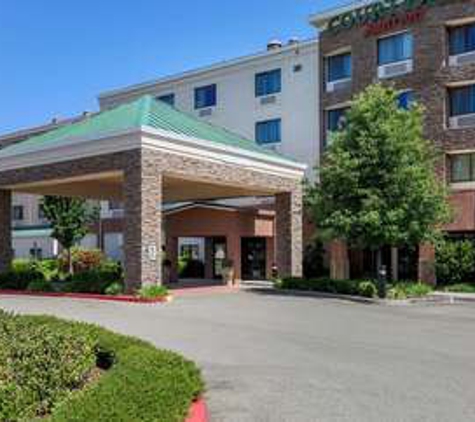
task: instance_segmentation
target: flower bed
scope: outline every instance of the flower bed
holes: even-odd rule
[[[192,405],[201,397],[204,387],[199,371],[195,364],[172,352],[159,350],[148,343],[134,338],[122,336],[92,325],[69,322],[49,317],[14,316],[0,311],[0,420],[17,421],[39,418],[49,422],[84,421],[107,422],[117,420],[175,422],[187,420]]]

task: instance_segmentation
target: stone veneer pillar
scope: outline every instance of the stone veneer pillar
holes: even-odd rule
[[[430,244],[421,244],[419,247],[418,272],[418,279],[423,282],[433,285],[437,284],[435,265],[436,258],[435,253],[435,247]]]
[[[302,227],[303,217],[302,188],[299,186],[291,192],[277,194],[275,203],[276,217],[275,223],[276,225],[276,253],[275,257],[278,270],[280,277],[301,277],[303,273],[303,238]]]
[[[12,196],[11,191],[5,190],[0,190],[0,273],[6,271],[10,268],[13,257],[12,240],[12,229],[11,218]]]
[[[141,153],[131,158],[124,172],[124,207],[125,211],[124,244],[126,286],[128,291],[132,291],[144,285],[162,284],[162,194],[163,176],[152,160],[148,161]]]

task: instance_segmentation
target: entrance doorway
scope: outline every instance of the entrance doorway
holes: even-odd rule
[[[266,257],[267,253],[266,246],[266,238],[250,237],[241,239],[241,248],[242,256],[241,260],[242,264],[242,280],[266,280],[266,275],[267,260]]]
[[[223,264],[227,257],[227,246],[225,237],[216,237],[212,239],[212,271],[214,279],[222,279]]]

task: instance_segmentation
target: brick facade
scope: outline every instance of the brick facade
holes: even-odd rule
[[[450,129],[448,125],[448,97],[447,86],[475,80],[475,63],[461,66],[449,66],[448,35],[447,24],[457,22],[465,22],[471,18],[475,18],[475,2],[467,0],[435,0],[434,4],[423,6],[420,18],[411,23],[401,23],[377,35],[366,35],[364,26],[356,25],[350,29],[336,32],[325,30],[320,34],[321,101],[321,138],[323,147],[327,132],[327,110],[348,105],[350,100],[369,85],[380,81],[389,84],[402,91],[413,90],[416,101],[425,107],[424,133],[444,155],[437,172],[447,181],[450,162],[447,153],[464,150],[475,151],[475,128],[465,129]],[[413,71],[403,75],[388,79],[378,80],[378,38],[407,30],[411,31],[414,40]],[[467,190],[450,192],[450,201],[454,209],[454,221],[445,228],[451,232],[460,232],[475,231],[475,192],[472,188]],[[352,58],[352,74],[351,83],[345,88],[331,92],[326,91],[327,70],[326,65],[327,57],[342,51],[350,51]],[[433,266],[429,261],[435,259],[434,250],[424,245],[420,245],[419,276],[430,282],[436,281]],[[336,261],[340,260],[339,248],[335,248]]]
[[[443,153],[458,150],[475,150],[475,128],[465,129],[448,129],[448,105],[447,85],[475,80],[475,63],[462,66],[449,66],[447,23],[471,17],[475,18],[475,2],[467,0],[436,0],[435,6],[426,6],[422,19],[412,24],[401,26],[374,36],[366,36],[362,27],[355,27],[350,30],[343,30],[335,34],[328,31],[322,32],[320,39],[320,64],[322,71],[321,86],[322,140],[325,139],[327,122],[326,112],[329,108],[348,103],[353,96],[372,83],[378,82],[377,73],[377,39],[382,36],[410,29],[414,38],[414,71],[405,75],[383,80],[400,90],[413,90],[417,101],[425,107],[425,136],[433,142]],[[352,52],[352,79],[350,87],[330,93],[326,93],[326,57],[339,50],[343,50],[349,48]],[[454,202],[456,215],[475,216],[475,203],[468,197],[456,193]],[[446,178],[449,164],[447,160],[442,160],[440,171],[441,175]],[[446,228],[451,231],[464,231],[466,226],[455,224],[458,220]]]

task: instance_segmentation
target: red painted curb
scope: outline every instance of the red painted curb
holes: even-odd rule
[[[145,299],[132,296],[109,296],[97,294],[68,293],[46,292],[18,291],[10,290],[0,290],[0,295],[10,295],[23,296],[44,297],[65,298],[80,299],[84,299],[117,302],[123,302],[145,304],[164,303],[168,301],[170,296],[156,299]]]
[[[186,422],[208,422],[209,420],[208,410],[205,402],[204,399],[200,399],[198,400],[192,404],[188,418],[187,417]]]

